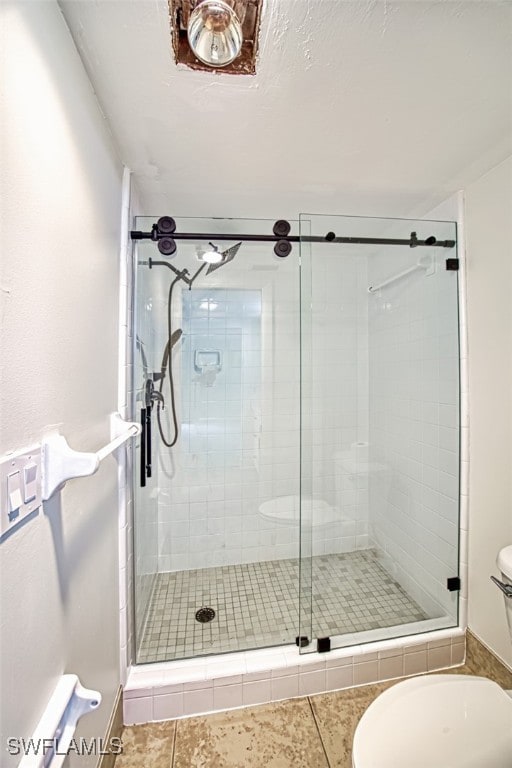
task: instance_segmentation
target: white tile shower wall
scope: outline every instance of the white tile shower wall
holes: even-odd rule
[[[446,579],[458,574],[458,495],[459,491],[458,324],[456,289],[457,273],[445,270],[447,254],[438,248],[427,254],[435,258],[436,268],[434,274],[420,276],[415,274],[384,288],[370,297],[369,314],[370,410],[370,461],[374,468],[370,483],[370,535],[392,574],[413,598],[432,616],[447,614],[456,620],[456,593],[447,592]],[[411,254],[398,249],[377,254],[369,260],[369,284],[375,284],[412,265]]]
[[[139,478],[136,474],[137,455],[140,450],[140,438],[128,443],[119,463],[119,546],[120,568],[120,652],[121,681],[125,682],[128,669],[135,659],[137,638],[142,632],[157,566],[156,486],[148,489],[148,496],[140,496]],[[129,235],[134,219],[134,212],[140,208],[137,190],[129,170],[125,167],[123,179],[122,227],[123,237],[120,250],[120,323],[118,409],[125,419],[137,419],[136,397],[140,397],[142,356],[139,347],[134,361],[135,339],[135,308],[137,273],[136,262],[137,256]],[[149,321],[142,305],[138,307],[138,317],[144,348],[151,345],[151,333]],[[140,515],[136,523],[134,513],[135,501]],[[136,374],[138,382],[139,391],[134,391]],[[132,599],[136,589],[138,597]]]
[[[312,496],[315,501],[313,509],[312,554],[328,554],[366,548],[368,544],[368,477],[363,459],[368,439],[368,397],[367,267],[365,257],[345,250],[341,253],[337,248],[331,252],[313,252],[311,266],[311,389],[305,392],[304,417],[310,428],[307,439],[311,441],[310,466],[303,464],[304,475],[310,470]]]
[[[299,529],[298,518],[300,419],[299,382],[299,294],[297,257],[269,266],[266,253],[245,264],[236,261],[223,268],[216,283],[198,280],[191,294],[182,294],[178,284],[173,305],[172,327],[185,331],[173,358],[177,407],[181,432],[177,445],[171,450],[159,445],[160,469],[158,489],[159,571],[208,567],[298,556]],[[328,514],[315,530],[313,554],[321,554],[367,547],[367,483],[355,469],[350,446],[367,438],[367,389],[366,266],[353,257],[347,277],[347,262],[334,258],[323,264],[323,254],[318,263],[318,300],[314,308],[315,388],[312,403],[314,496]],[[151,291],[157,351],[166,344],[167,291],[154,271]],[[203,352],[204,369],[199,371],[195,351]],[[222,370],[215,372],[216,352],[220,355]],[[357,289],[365,302],[353,298]]]
[[[147,478],[145,487],[141,488],[137,470],[133,471],[140,466],[140,453],[141,437],[132,448],[133,504],[136,510],[133,521],[135,600],[135,630],[137,639],[142,635],[148,606],[158,568],[158,482],[159,470],[157,462],[153,462],[152,478]],[[137,338],[131,341],[134,358],[133,363],[133,379],[132,406],[134,418],[140,418],[140,408],[143,403],[145,378],[144,367],[150,365],[155,357],[154,352],[157,346],[157,336],[150,298],[151,294],[151,282],[154,277],[153,272],[136,265],[145,258],[143,250],[137,247],[134,256],[135,288],[134,308],[137,315]]]
[[[460,358],[460,529],[459,552],[459,575],[461,579],[461,590],[459,594],[458,625],[463,628],[467,627],[468,611],[468,541],[469,519],[469,387],[468,360],[467,305],[467,276],[465,211],[464,192],[460,191],[426,214],[423,218],[433,221],[457,221],[457,254],[459,258],[458,290],[459,294],[459,336]]]
[[[173,327],[183,327],[184,334],[179,353],[173,358],[181,436],[171,454],[165,447],[160,450],[161,474],[159,493],[159,570],[168,571],[292,557],[298,554],[298,521],[281,524],[275,514],[283,503],[293,504],[298,496],[299,416],[298,359],[299,355],[298,290],[297,260],[266,270],[236,270],[233,264],[224,270],[219,288],[201,284],[190,293],[178,290],[173,309]],[[167,308],[166,297],[160,303],[160,319]],[[160,344],[165,344],[166,329],[160,327]]]

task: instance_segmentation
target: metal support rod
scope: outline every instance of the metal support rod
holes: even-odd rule
[[[187,284],[190,290],[192,287],[193,283],[197,277],[204,269],[207,265],[205,261],[194,274],[192,277],[189,277],[189,273],[187,269],[177,270],[173,265],[166,261],[154,260],[149,257],[148,264],[150,269],[154,266],[166,266],[175,274]]]
[[[298,242],[379,245],[398,245],[412,247],[439,247],[452,248],[456,245],[454,240],[442,240],[438,241],[433,238],[427,238],[427,240],[419,240],[414,237],[406,239],[384,238],[346,237],[329,236],[335,233],[329,233],[325,236],[296,236],[290,235],[284,236],[266,235],[207,233],[173,233],[164,237],[176,240],[235,240],[245,242],[276,242],[284,240],[291,243]],[[154,241],[165,235],[157,235],[153,232],[131,231],[131,239],[136,240],[150,239]]]

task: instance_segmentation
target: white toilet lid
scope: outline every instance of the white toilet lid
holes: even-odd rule
[[[486,678],[461,675],[433,675],[409,679],[392,687],[376,698],[363,715],[356,729],[353,745],[353,768],[512,768],[512,700],[501,687]]]

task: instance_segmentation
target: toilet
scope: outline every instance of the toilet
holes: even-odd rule
[[[512,768],[512,691],[508,692],[487,678],[463,675],[436,674],[412,678],[397,684],[379,695],[362,716],[354,734],[352,764],[354,768]],[[512,584],[512,545],[500,550],[497,562],[504,584]],[[507,617],[512,643],[512,597],[505,597]]]

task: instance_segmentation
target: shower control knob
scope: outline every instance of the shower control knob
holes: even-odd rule
[[[160,218],[157,222],[157,229],[159,234],[169,235],[175,232],[176,228],[176,223],[173,217],[165,216]]]
[[[275,255],[281,258],[287,257],[290,253],[292,249],[291,243],[287,240],[279,240],[274,247],[274,251]]]
[[[289,235],[291,227],[288,221],[284,220],[277,220],[274,225],[273,230],[274,235],[281,237],[285,237]]]
[[[176,251],[176,244],[175,240],[169,237],[163,237],[158,240],[158,249],[163,256],[169,256],[173,255]]]

